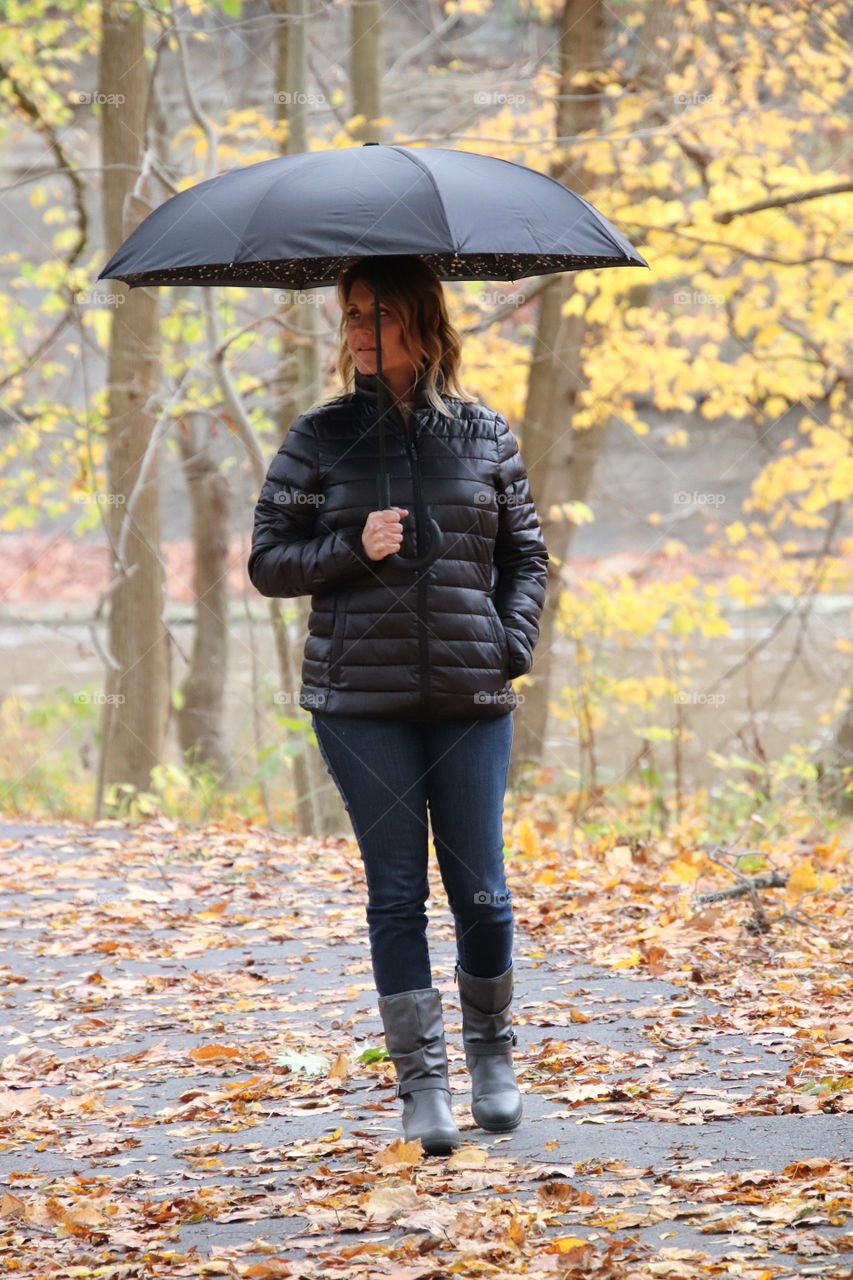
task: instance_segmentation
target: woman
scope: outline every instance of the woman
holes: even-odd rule
[[[495,1133],[518,1126],[523,1109],[512,1066],[513,912],[504,876],[502,814],[516,700],[510,680],[530,670],[545,593],[548,559],[518,445],[503,416],[467,395],[458,382],[460,339],[450,323],[439,277],[418,257],[360,258],[340,276],[337,288],[342,312],[338,372],[350,391],[297,417],[273,461],[258,499],[248,573],[261,594],[277,597],[312,596],[299,702],[311,712],[318,745],[351,819],[366,871],[371,955],[387,1049],[395,1066],[406,1140],[420,1137],[426,1152],[446,1155],[461,1139],[453,1118],[440,993],[432,984],[426,926],[429,815],[439,869],[454,920],[465,1057],[472,1079],[472,1112],[478,1126]],[[382,368],[393,406],[386,419],[386,460],[393,506],[377,511],[377,389],[373,296],[380,287]],[[439,527],[436,559],[416,569],[392,555],[421,556],[430,516]]]

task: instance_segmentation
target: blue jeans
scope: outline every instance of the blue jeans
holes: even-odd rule
[[[425,905],[429,897],[427,809],[430,817],[439,869],[455,925],[457,960],[463,971],[490,978],[506,971],[512,961],[513,909],[504,874],[502,813],[513,731],[511,712],[486,720],[403,721],[394,719],[311,713],[319,749],[347,809],[361,853],[368,888],[367,918],[374,977],[379,996],[432,986]]]

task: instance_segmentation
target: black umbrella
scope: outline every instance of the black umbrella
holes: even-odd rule
[[[416,255],[430,265],[442,280],[516,280],[527,276],[599,267],[649,265],[624,236],[588,202],[549,176],[509,161],[472,152],[367,143],[362,146],[288,155],[232,170],[180,192],[151,213],[118,248],[97,279],[121,279],[131,288],[152,285],[232,285],[304,289],[334,284],[342,270],[363,256]],[[385,421],[390,395],[382,377],[379,288],[374,294],[379,424],[378,508],[390,507],[390,483],[385,464]],[[429,546],[417,558],[389,557],[408,567],[419,568],[436,558],[439,529],[429,517]]]

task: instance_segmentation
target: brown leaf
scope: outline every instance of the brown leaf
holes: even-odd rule
[[[823,1157],[813,1157],[791,1163],[782,1170],[784,1176],[793,1179],[805,1179],[814,1177],[830,1170],[833,1162]]]
[[[391,1222],[403,1213],[409,1213],[422,1206],[422,1201],[412,1186],[404,1185],[402,1186],[380,1186],[361,1199],[366,1217],[378,1222]]]
[[[28,1113],[42,1100],[41,1091],[36,1087],[23,1090],[0,1090],[0,1117]]]
[[[379,1166],[402,1164],[414,1165],[419,1163],[424,1153],[423,1145],[419,1137],[407,1143],[402,1139],[397,1139],[375,1155],[374,1159]]]
[[[577,1205],[592,1205],[596,1203],[595,1197],[590,1193],[575,1187],[569,1183],[549,1182],[537,1189],[537,1197],[543,1201],[548,1207],[558,1206],[562,1209]]]

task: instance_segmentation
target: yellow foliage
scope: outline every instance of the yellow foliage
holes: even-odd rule
[[[816,892],[829,892],[838,886],[839,882],[837,878],[825,872],[818,874],[815,870],[811,858],[806,858],[796,864],[790,874],[785,888],[786,896],[790,901],[806,893]]]
[[[535,826],[531,820],[524,818],[517,823],[514,830],[514,837],[521,852],[527,856],[532,856],[539,853],[541,847],[540,838]]]

